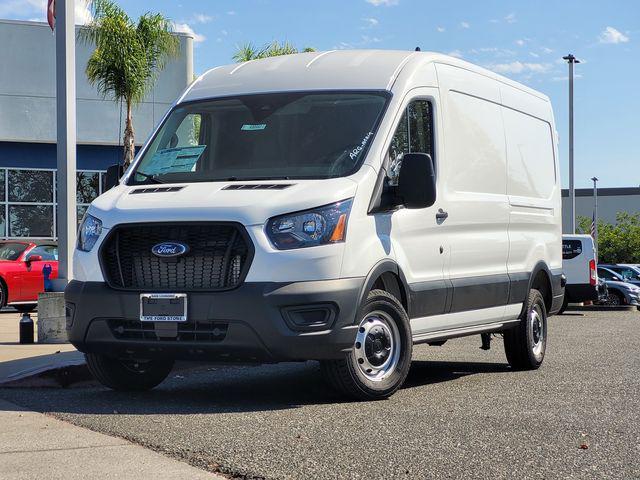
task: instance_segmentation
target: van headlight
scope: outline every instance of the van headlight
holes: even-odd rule
[[[293,213],[271,218],[267,224],[267,235],[276,248],[282,250],[302,248],[341,242],[345,241],[347,223],[353,199],[348,199],[336,203],[300,212]]]
[[[99,219],[89,214],[86,214],[83,219],[79,229],[77,246],[79,250],[89,252],[93,247],[102,233],[102,221]]]

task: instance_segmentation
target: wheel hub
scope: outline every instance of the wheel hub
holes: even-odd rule
[[[365,340],[365,354],[369,362],[373,365],[378,367],[384,363],[390,355],[391,351],[392,340],[389,331],[381,326],[374,326],[369,332]]]

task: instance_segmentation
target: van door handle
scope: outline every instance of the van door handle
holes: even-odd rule
[[[436,219],[439,221],[443,221],[448,218],[449,214],[445,211],[441,209],[440,208],[436,214]]]

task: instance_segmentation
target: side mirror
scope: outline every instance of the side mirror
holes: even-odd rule
[[[115,164],[108,167],[106,172],[105,179],[103,187],[103,191],[109,190],[117,185],[124,172],[123,166],[119,164]]]
[[[436,181],[433,162],[431,156],[425,153],[408,153],[403,155],[399,175],[396,193],[403,205],[407,208],[412,209],[425,208],[433,205],[436,200]]]
[[[37,262],[42,261],[43,260],[41,255],[30,255],[25,261],[26,263]]]

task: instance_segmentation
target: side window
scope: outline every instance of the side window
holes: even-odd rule
[[[602,269],[598,269],[598,277],[600,277],[606,280],[617,280],[616,276],[611,272],[607,270]]]
[[[386,162],[389,185],[393,186],[397,185],[402,158],[405,153],[425,153],[430,154],[433,158],[433,134],[432,107],[430,102],[426,100],[417,100],[410,103],[403,114],[390,145]]]
[[[28,257],[35,255],[40,255],[44,261],[54,261],[58,259],[57,252],[57,247],[44,245],[42,246],[38,246],[29,252]]]

